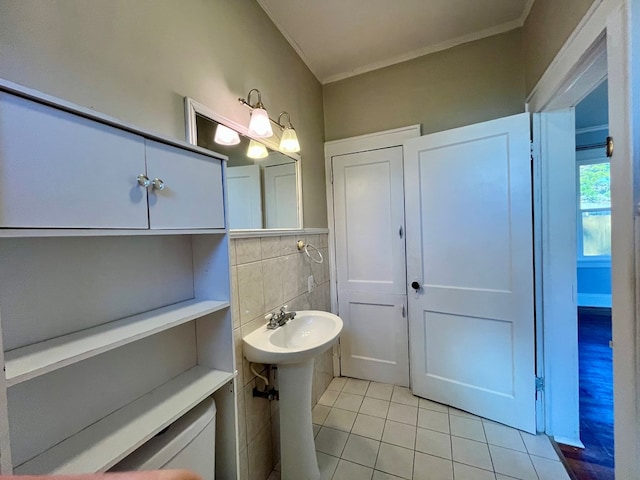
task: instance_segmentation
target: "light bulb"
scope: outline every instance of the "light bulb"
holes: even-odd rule
[[[273,133],[267,111],[262,108],[255,108],[251,114],[248,130],[249,135],[256,138],[266,138],[271,137]]]
[[[258,159],[264,158],[268,156],[268,152],[266,147],[262,144],[252,139],[251,139],[248,146],[247,155],[249,158]]]
[[[296,133],[294,129],[290,127],[286,127],[283,131],[279,147],[281,151],[291,153],[299,152],[300,148]]]
[[[218,124],[215,134],[214,139],[215,143],[222,145],[236,145],[240,143],[240,138],[237,132],[221,124]]]

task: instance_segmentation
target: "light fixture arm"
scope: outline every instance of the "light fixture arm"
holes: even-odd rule
[[[288,128],[294,128],[291,122],[289,113],[285,111],[284,111],[279,114],[278,118],[279,119],[273,123],[276,123],[280,128],[284,129],[287,128],[282,122],[281,124],[281,119],[285,114],[287,118]]]
[[[260,108],[264,109],[264,105],[262,104],[261,97],[261,93],[258,89],[252,88],[247,95],[247,99],[241,98],[243,97],[238,98],[238,101],[251,109]],[[251,93],[256,92],[258,96],[258,100],[256,104],[251,104]]]

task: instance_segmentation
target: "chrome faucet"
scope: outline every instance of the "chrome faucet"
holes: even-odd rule
[[[290,320],[294,318],[297,313],[293,311],[289,312],[286,311],[288,307],[286,304],[285,306],[281,307],[279,313],[271,313],[265,316],[265,319],[269,322],[267,326],[268,329],[275,329],[285,324]]]

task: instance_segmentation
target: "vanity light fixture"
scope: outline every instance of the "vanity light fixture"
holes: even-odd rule
[[[247,151],[247,157],[255,159],[260,159],[264,158],[268,156],[268,152],[266,147],[261,143],[251,139]]]
[[[283,130],[282,136],[280,142],[279,147],[281,151],[289,153],[295,153],[300,151],[300,148],[297,136],[290,119],[289,112],[284,111],[279,114],[277,123]],[[286,126],[281,123],[281,118],[286,114],[288,126]]]
[[[230,146],[231,145],[236,145],[240,143],[240,139],[239,135],[236,131],[221,124],[217,124],[216,131],[214,136],[214,140],[217,144]]]
[[[271,126],[268,114],[261,101],[261,94],[259,90],[255,89],[251,89],[247,96],[247,100],[240,98],[238,100],[252,109],[248,130],[249,135],[255,138],[268,138],[274,135]],[[256,92],[258,96],[258,101],[254,104],[251,103],[251,93]]]
[[[291,122],[289,113],[285,111],[281,112],[277,121],[270,118],[261,101],[261,94],[259,90],[255,89],[251,89],[248,94],[246,99],[238,97],[238,101],[252,110],[248,130],[248,135],[254,138],[267,138],[273,136],[273,131],[270,124],[273,123],[282,129],[282,135],[280,141],[279,148],[282,152],[289,153],[295,153],[300,151],[300,147],[296,132]],[[251,95],[254,91],[258,94],[258,99],[256,103],[251,104]],[[285,125],[281,121],[282,117],[286,115],[287,121]]]

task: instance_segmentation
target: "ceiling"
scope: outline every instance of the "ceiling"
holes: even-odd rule
[[[470,41],[504,32],[522,26],[535,0],[286,0],[256,0],[322,84],[329,83],[458,45]]]

